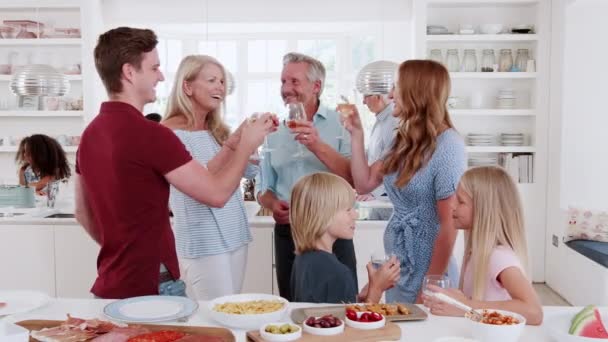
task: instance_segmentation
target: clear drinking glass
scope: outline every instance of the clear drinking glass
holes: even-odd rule
[[[379,268],[390,259],[391,255],[389,254],[385,254],[385,252],[383,251],[373,251],[371,255],[371,261],[373,266],[377,269]]]
[[[516,71],[523,72],[525,72],[527,68],[527,63],[529,59],[529,56],[528,49],[518,49],[517,51],[517,55],[515,61],[515,65]]]
[[[265,136],[264,139],[263,145],[259,148],[257,153],[254,153],[259,159],[263,159],[265,154],[265,153],[269,153],[275,149],[268,146],[267,136]],[[250,121],[254,121],[261,117],[263,113],[255,112],[257,113],[253,113],[249,119]],[[251,158],[254,159],[256,158]]]
[[[449,49],[447,52],[446,62],[448,71],[453,72],[458,72],[460,69],[460,61],[457,49]]]
[[[481,71],[484,72],[492,72],[496,71],[494,69],[496,62],[494,51],[493,49],[484,49],[482,53],[482,62]]]
[[[429,59],[437,62],[443,64],[444,62],[441,49],[431,49],[430,52]]]
[[[428,288],[429,285],[434,285],[441,288],[450,288],[450,282],[448,278],[444,275],[428,275],[424,277],[423,288],[423,293],[427,295],[432,295],[433,291]]]
[[[513,59],[511,49],[501,49],[500,52],[499,71],[502,72],[510,72],[512,68],[513,64]]]
[[[287,112],[287,119],[284,124],[290,129],[294,129],[298,127],[298,121],[306,121],[306,116],[303,104],[300,102],[296,102],[292,103],[288,103],[286,106]],[[304,151],[302,145],[298,143],[298,151],[292,157],[298,158],[302,158],[304,155]]]
[[[465,49],[464,52],[463,64],[463,68],[464,72],[476,72],[477,70],[477,64],[476,51],[473,49]]]

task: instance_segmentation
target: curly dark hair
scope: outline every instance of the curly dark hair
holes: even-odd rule
[[[71,172],[68,160],[64,151],[60,144],[54,139],[46,135],[40,134],[36,134],[23,138],[20,143],[15,159],[16,163],[22,167],[29,165],[36,174],[42,178],[47,176],[51,176],[56,180],[63,180],[71,177]],[[31,163],[27,162],[26,154],[30,157]]]

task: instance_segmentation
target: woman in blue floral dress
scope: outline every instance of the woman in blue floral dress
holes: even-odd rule
[[[385,231],[384,238],[385,252],[397,255],[401,263],[401,276],[398,285],[386,292],[387,302],[419,302],[419,295],[425,274],[444,274],[448,266],[457,232],[453,225],[452,207],[458,182],[466,167],[466,154],[463,140],[455,130],[449,116],[446,104],[450,89],[449,73],[440,63],[424,60],[407,60],[400,65],[397,80],[390,96],[395,102],[394,114],[400,121],[394,140],[384,158],[369,166],[365,157],[362,125],[357,110],[353,108],[354,114],[344,122],[345,126],[351,133],[352,141],[351,169],[357,193],[367,193],[383,182],[394,209]]]

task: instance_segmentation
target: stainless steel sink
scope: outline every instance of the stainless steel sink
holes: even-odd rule
[[[75,217],[74,214],[70,213],[57,213],[44,217],[47,218],[73,218]]]

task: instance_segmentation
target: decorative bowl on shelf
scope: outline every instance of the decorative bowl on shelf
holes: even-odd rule
[[[497,34],[501,33],[503,29],[503,25],[501,24],[483,24],[481,25],[480,26],[480,30],[482,34]]]

